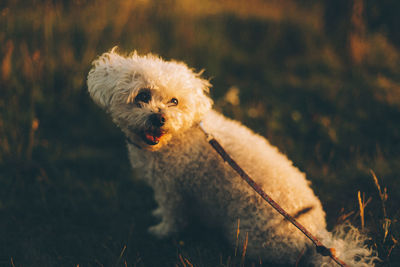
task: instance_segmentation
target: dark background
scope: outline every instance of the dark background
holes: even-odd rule
[[[167,59],[181,60],[197,70],[205,69],[204,77],[212,79],[211,95],[215,102],[215,107],[229,117],[239,120],[257,132],[265,136],[307,174],[326,211],[329,228],[347,219],[359,228],[364,220],[364,231],[372,238],[370,244],[379,251],[382,266],[400,266],[399,240],[400,160],[400,2],[396,0],[263,1],[259,0],[239,1],[152,0],[130,1],[34,1],[2,0],[0,6],[0,266],[133,266],[239,266],[243,261],[223,240],[217,231],[192,223],[189,229],[169,239],[157,240],[146,233],[147,226],[157,223],[150,213],[155,207],[152,190],[137,180],[129,165],[123,136],[105,113],[92,102],[87,93],[86,76],[95,57],[117,45],[122,52],[155,53]],[[361,217],[358,191],[366,206]],[[259,261],[247,260],[244,266],[260,266]],[[376,174],[381,194],[371,172]]]

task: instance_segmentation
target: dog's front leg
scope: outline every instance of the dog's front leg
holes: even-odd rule
[[[182,229],[186,225],[186,221],[184,217],[183,210],[183,203],[182,198],[180,194],[174,190],[171,190],[171,188],[165,188],[165,184],[164,186],[159,186],[153,187],[155,195],[155,199],[159,207],[153,211],[153,216],[161,218],[161,222],[159,224],[149,227],[149,232],[157,237],[162,238],[170,235]]]

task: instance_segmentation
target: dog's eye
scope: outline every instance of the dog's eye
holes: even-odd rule
[[[140,92],[135,98],[135,102],[138,103],[142,102],[144,103],[148,103],[151,99],[151,94],[149,90],[147,90]]]
[[[178,99],[174,98],[172,98],[169,103],[174,106],[177,106],[178,104]]]

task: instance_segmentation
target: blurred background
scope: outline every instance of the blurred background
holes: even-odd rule
[[[378,266],[399,266],[400,214],[400,33],[400,2],[396,0],[329,0],[323,1],[301,0],[224,0],[137,0],[133,1],[77,0],[66,1],[34,0],[1,0],[0,8],[0,266],[273,266],[263,262],[243,259],[230,248],[216,230],[194,224],[177,236],[163,240],[156,240],[145,232],[148,226],[157,222],[149,213],[156,207],[151,189],[137,180],[129,165],[123,136],[106,114],[91,101],[87,92],[86,76],[95,57],[117,45],[121,52],[155,53],[166,59],[182,60],[197,70],[205,69],[204,75],[213,85],[211,92],[216,108],[227,116],[241,121],[258,133],[266,137],[292,160],[309,178],[326,211],[329,228],[348,220],[372,237],[370,245],[377,249],[382,260]]]

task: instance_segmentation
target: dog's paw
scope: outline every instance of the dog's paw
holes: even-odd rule
[[[159,238],[164,238],[170,235],[173,231],[173,227],[169,224],[165,222],[162,222],[154,226],[149,227],[148,232],[149,230],[149,233]]]
[[[161,208],[158,208],[152,211],[152,215],[156,218],[162,218],[162,215],[163,213]]]

